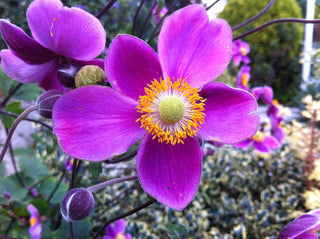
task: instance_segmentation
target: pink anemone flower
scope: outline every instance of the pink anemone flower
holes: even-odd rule
[[[85,65],[96,65],[104,69],[104,61],[101,59],[94,59],[105,49],[106,35],[105,31],[99,20],[87,12],[77,7],[68,8],[63,6],[62,2],[58,0],[35,0],[29,6],[27,12],[27,19],[33,38],[29,37],[22,29],[2,19],[0,21],[0,31],[9,48],[1,51],[1,66],[5,73],[13,79],[25,83],[36,83],[45,90],[55,89],[61,91],[66,91],[66,88],[59,82],[57,73],[59,69],[68,66],[70,71],[75,72]],[[72,84],[73,82],[69,83],[64,84]]]
[[[127,222],[123,219],[120,219],[112,224],[107,226],[106,231],[106,235],[101,239],[132,239],[132,236],[129,234],[125,233],[126,223]]]
[[[259,116],[253,112],[257,107],[257,102],[251,94],[241,89],[234,89],[222,83],[211,82],[225,70],[230,61],[232,35],[231,30],[226,21],[216,18],[210,22],[204,8],[199,5],[190,5],[177,11],[165,20],[158,39],[158,55],[144,41],[129,35],[121,35],[115,38],[109,48],[106,59],[106,67],[107,77],[113,87],[93,86],[79,88],[64,95],[56,102],[53,112],[54,130],[64,151],[75,157],[91,161],[100,161],[125,152],[137,141],[141,140],[136,159],[138,178],[143,189],[158,201],[174,209],[181,210],[187,206],[193,198],[200,183],[202,167],[201,151],[198,138],[230,144],[236,143],[254,135],[259,123]]]
[[[40,216],[40,215],[37,209],[31,204],[30,203],[27,207],[27,209],[31,215],[30,218],[30,226],[29,233],[31,237],[31,239],[41,239],[42,231]]]
[[[248,83],[251,77],[250,70],[251,72],[251,67],[246,65],[243,65],[240,69],[239,73],[238,74],[236,82],[236,86],[241,89],[243,89],[249,91]]]
[[[280,147],[280,145],[276,138],[270,135],[266,135],[263,131],[257,131],[257,133],[251,138],[243,141],[234,145],[237,147],[242,148],[246,148],[250,146],[251,144],[257,150],[263,153],[269,153],[270,151],[271,150],[276,149]]]
[[[250,58],[247,56],[250,51],[250,47],[248,43],[240,40],[235,40],[237,41],[233,42],[232,48],[232,52],[234,65],[238,66],[241,62],[248,64],[251,62]]]

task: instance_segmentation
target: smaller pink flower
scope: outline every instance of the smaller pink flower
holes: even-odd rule
[[[249,91],[248,83],[251,77],[250,70],[251,72],[251,67],[246,65],[245,65],[240,68],[240,70],[238,76],[237,75],[236,85],[238,88],[243,89]]]
[[[247,56],[250,51],[250,48],[248,43],[240,40],[235,40],[237,41],[233,42],[232,49],[232,53],[233,57],[234,65],[238,66],[241,62],[246,63],[244,64],[249,64],[251,61],[248,56]]]
[[[280,145],[276,138],[270,135],[266,135],[263,131],[257,131],[257,133],[251,138],[239,143],[235,144],[236,147],[242,148],[246,148],[250,146],[251,144],[257,150],[263,153],[269,153],[272,149],[276,149],[280,147]]]
[[[164,7],[159,10],[158,9],[158,4],[156,4],[155,7],[154,7],[152,12],[154,16],[156,24],[157,23],[159,23],[163,17],[164,17],[168,10],[166,7],[167,6],[162,6]]]
[[[30,203],[27,207],[27,209],[31,215],[29,220],[30,222],[30,226],[29,233],[31,237],[31,239],[41,239],[42,229],[41,224],[40,215],[37,209],[31,204]]]
[[[127,222],[123,219],[121,219],[115,222],[115,223],[108,226],[107,225],[106,231],[106,235],[101,239],[132,239],[132,238],[131,234],[129,234],[125,233],[126,223]]]

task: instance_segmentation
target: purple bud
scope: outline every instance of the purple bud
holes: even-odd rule
[[[85,219],[92,211],[94,206],[94,200],[93,196],[87,189],[83,188],[75,188],[73,189],[72,189],[65,195],[61,201],[60,207],[61,213],[64,219],[69,222],[72,221],[77,221]]]
[[[38,106],[38,113],[43,117],[51,119],[52,117],[52,113],[53,107],[56,101],[61,97],[63,93],[57,90],[50,90],[41,94],[38,98],[36,102],[36,103]]]

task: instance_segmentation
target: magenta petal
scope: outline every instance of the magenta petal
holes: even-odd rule
[[[160,143],[155,139],[154,141],[149,133],[142,141],[137,156],[137,168],[139,181],[144,190],[158,201],[176,210],[182,210],[191,202],[197,190],[201,177],[201,151],[196,137],[191,138],[189,137],[184,140],[184,144],[177,144],[174,146],[170,144]]]
[[[277,238],[278,239],[289,239],[287,238],[294,239],[317,239],[318,237],[315,231],[320,230],[320,224],[319,217],[316,215],[307,214],[303,214],[287,225],[283,228]]]
[[[208,16],[205,10],[201,5],[194,4],[177,11],[165,20],[164,24],[160,33],[158,44],[158,51],[161,64],[165,77],[185,78],[194,87],[199,87],[216,78],[225,70],[231,59],[232,33],[230,28],[226,21],[217,18],[209,22]]]
[[[214,82],[205,85],[199,94],[206,99],[205,104],[205,122],[199,130],[199,135],[206,140],[212,141],[216,141],[229,144],[233,144],[251,137],[256,133],[259,122],[259,116],[252,112],[257,109],[257,103],[254,97],[246,91],[232,88],[222,83]]]
[[[248,139],[246,140],[245,140],[236,144],[233,145],[240,148],[247,148],[248,147],[252,144],[253,140],[252,139]]]
[[[64,7],[60,1],[40,0],[36,0],[30,4],[27,13],[28,23],[34,37],[37,41],[59,55],[78,60],[89,60],[96,57],[101,53],[105,46],[106,36],[105,30],[99,20],[87,12],[79,8],[75,7],[72,8]]]
[[[265,138],[263,142],[270,148],[275,149],[279,148],[280,146],[279,142],[278,141],[275,137],[269,136],[265,136]]]
[[[49,50],[45,48],[33,39],[28,36],[22,29],[4,20],[0,20],[0,30],[3,38],[6,42],[8,46],[18,57],[31,64],[39,64],[44,63],[51,60],[55,57],[55,54]]]
[[[268,153],[270,150],[268,146],[265,142],[258,142],[254,141],[253,144],[254,148],[259,151],[264,153]]]
[[[125,231],[126,225],[126,221],[123,219],[121,219],[117,221],[110,225],[106,228],[106,234],[109,236],[113,236],[114,239],[120,231],[121,234],[122,233],[126,232]]]
[[[162,72],[158,57],[152,48],[143,41],[135,37],[128,35],[120,35],[114,39],[109,48],[106,59],[106,68],[107,76],[113,87],[118,89],[127,95],[135,99],[138,99],[140,95],[145,95],[144,88],[155,79],[159,80],[162,76]]]
[[[53,110],[53,118],[54,130],[57,135],[61,148],[70,155],[82,159],[93,161],[101,161],[111,157],[125,152],[137,141],[143,136],[145,132],[136,121],[140,116],[136,109],[137,102],[108,87],[96,86],[89,86],[76,89],[62,96],[56,103]]]
[[[42,64],[36,65],[30,65],[23,61],[12,53],[11,50],[1,50],[1,66],[4,72],[13,79],[19,81],[23,83],[37,83],[41,87],[46,90],[55,89],[61,91],[66,91],[64,87],[59,83],[57,79],[56,74],[58,63],[58,58],[55,59]]]
[[[99,66],[104,72],[105,68],[105,60],[101,59],[93,59],[95,60],[83,61],[79,62],[81,63],[81,66],[90,65],[94,65]]]

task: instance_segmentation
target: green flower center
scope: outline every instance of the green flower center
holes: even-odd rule
[[[168,96],[162,100],[159,106],[159,112],[162,119],[164,121],[169,124],[174,124],[181,120],[183,118],[185,111],[185,106],[183,102],[179,97],[175,96]]]

